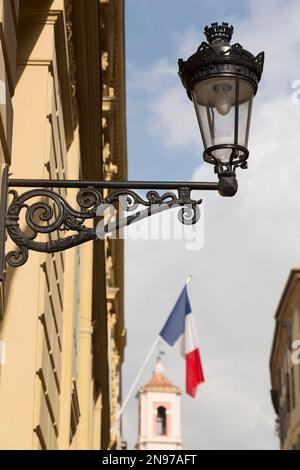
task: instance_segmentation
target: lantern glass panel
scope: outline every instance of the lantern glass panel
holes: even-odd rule
[[[252,104],[253,92],[253,88],[250,83],[245,80],[234,77],[214,77],[196,83],[192,91],[192,96],[198,120],[205,149],[215,146],[230,145],[237,144],[247,148]],[[232,148],[218,148],[212,152],[217,159],[224,163],[229,162],[232,151]]]

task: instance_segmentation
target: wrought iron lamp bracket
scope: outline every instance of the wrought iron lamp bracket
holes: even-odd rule
[[[37,180],[9,179],[8,174],[8,168],[4,168],[2,179],[0,213],[1,220],[0,241],[0,280],[3,280],[6,263],[13,267],[19,267],[26,263],[30,251],[49,253],[59,252],[82,244],[89,241],[103,238],[108,234],[130,225],[152,215],[174,208],[179,208],[178,217],[180,222],[184,224],[194,224],[199,220],[201,199],[192,199],[191,194],[192,190],[218,190],[224,196],[221,182],[184,182],[89,181],[69,180]],[[57,190],[62,188],[69,189],[74,188],[79,190],[76,197],[77,209],[73,208]],[[112,221],[104,215],[106,208],[120,207],[120,213],[127,211],[127,216]],[[5,255],[5,247],[6,233],[15,244],[15,248]],[[92,228],[85,224],[88,219],[97,219]],[[135,190],[147,191],[145,196],[140,196]],[[101,189],[109,190],[108,196],[103,197]],[[13,196],[7,209],[7,200],[9,195]],[[17,193],[16,188],[22,188],[22,194]],[[47,241],[42,241],[40,235],[47,237]],[[143,210],[138,210],[140,206],[144,206]]]

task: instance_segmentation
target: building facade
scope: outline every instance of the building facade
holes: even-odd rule
[[[149,382],[140,388],[137,395],[139,411],[138,418],[138,440],[136,446],[137,450],[178,450],[182,449],[181,431],[181,408],[180,399],[181,393],[179,388],[171,383],[165,374],[163,366],[159,358],[158,359]]]
[[[270,361],[271,385],[271,395],[274,408],[277,416],[276,421],[276,430],[279,437],[281,449],[288,450],[300,450],[300,269],[293,269],[290,274],[277,309],[275,317],[276,322]]]
[[[126,337],[124,322],[123,241],[107,239],[87,243],[60,253],[46,254],[31,252],[25,266],[7,270],[6,279],[1,285],[0,338],[0,449],[101,449],[114,448],[122,430],[115,427],[116,415],[121,399],[121,373]],[[14,178],[116,180],[127,179],[125,99],[124,0],[1,0],[0,5],[0,157],[2,168],[7,165]],[[76,209],[76,189],[62,189],[58,192]],[[14,247],[7,241],[7,251]]]

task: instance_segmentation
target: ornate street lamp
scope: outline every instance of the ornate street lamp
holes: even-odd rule
[[[208,43],[203,42],[195,53],[186,62],[179,58],[179,75],[190,99],[193,101],[205,150],[203,154],[204,160],[214,165],[215,171],[220,179],[220,188],[222,195],[231,196],[237,191],[237,182],[235,176],[236,167],[246,168],[249,154],[248,143],[253,98],[257,91],[258,84],[262,75],[264,60],[264,53],[262,52],[255,57],[239,44],[230,45],[234,28],[226,23],[212,23],[210,27],[206,26],[205,33]]]
[[[220,25],[214,23],[209,27],[204,28],[208,43],[203,42],[195,54],[186,61],[179,59],[179,74],[190,98],[194,104],[205,149],[203,154],[204,160],[214,165],[219,181],[215,182],[93,181],[69,180],[39,180],[9,179],[7,166],[2,175],[0,214],[0,281],[4,278],[5,262],[14,267],[23,265],[27,261],[30,250],[48,253],[58,252],[98,238],[159,212],[176,207],[180,208],[178,216],[180,221],[185,224],[195,224],[200,216],[199,206],[203,200],[195,200],[191,198],[191,190],[216,190],[223,196],[232,196],[237,192],[236,167],[246,168],[249,151],[247,150],[253,97],[256,93],[263,69],[264,53],[255,57],[239,44],[229,45],[234,28],[226,23]],[[102,217],[105,207],[120,204],[122,208],[133,213],[120,220],[106,223]],[[54,188],[78,188],[77,201],[78,208],[74,209],[68,203]],[[5,256],[5,230],[17,247]],[[96,229],[85,226],[86,219],[96,219],[101,219]],[[60,237],[54,239],[53,234],[71,231],[71,235]],[[20,219],[23,210],[27,226],[21,228]],[[38,235],[47,235],[48,241],[35,240]],[[148,190],[145,198],[133,190]],[[19,195],[15,188],[32,188]],[[102,196],[101,189],[107,189],[111,192],[106,198]],[[7,210],[8,193],[12,194],[13,198]],[[145,210],[135,211],[139,205],[145,206]],[[156,190],[169,190],[161,195]]]

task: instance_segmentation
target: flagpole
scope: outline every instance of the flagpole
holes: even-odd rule
[[[119,435],[118,424],[130,398],[140,378],[143,373],[146,366],[153,353],[154,350],[157,345],[159,340],[160,340],[160,336],[158,335],[155,340],[150,349],[145,359],[143,364],[140,369],[125,398],[122,405],[119,410],[114,424],[112,428],[116,428],[117,434],[118,434],[117,439],[118,441],[120,437]],[[109,445],[108,450],[110,450],[110,446]]]
[[[123,413],[126,406],[141,376],[142,375],[147,364],[152,355],[155,348],[161,336],[157,336],[145,359],[144,362],[139,371],[127,394],[119,411],[117,420],[118,419],[119,420]],[[190,275],[189,275],[186,280],[186,286],[190,283],[194,276]]]
[[[138,373],[127,394],[119,411],[117,420],[119,420],[122,415],[127,404],[138,382],[140,378],[143,373],[146,366],[153,353],[154,349],[155,349],[160,338],[160,336],[157,336],[146,357],[143,364]]]

